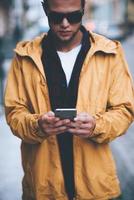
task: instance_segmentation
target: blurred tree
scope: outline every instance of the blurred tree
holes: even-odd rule
[[[0,6],[8,8],[9,7],[13,5],[13,0],[0,0]]]
[[[23,7],[26,12],[29,8],[29,5],[27,0],[23,0]]]
[[[132,31],[134,28],[134,0],[128,0],[127,14],[127,21],[128,19],[129,29],[130,27]]]

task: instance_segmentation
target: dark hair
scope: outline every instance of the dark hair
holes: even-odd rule
[[[85,6],[85,0],[81,0],[81,3],[83,10]]]
[[[41,2],[44,10],[46,12],[49,6],[48,4],[48,0],[44,0]],[[85,0],[81,0],[81,3],[83,10],[85,6]]]

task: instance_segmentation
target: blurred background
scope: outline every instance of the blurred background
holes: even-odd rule
[[[22,189],[21,184],[23,173],[21,166],[20,151],[20,143],[21,141],[12,135],[10,130],[5,121],[3,103],[3,97],[7,73],[10,67],[11,60],[13,56],[13,50],[19,40],[29,40],[40,34],[49,30],[48,22],[41,6],[41,0],[0,0],[0,200],[21,200]],[[134,79],[134,7],[134,0],[87,0],[85,11],[85,15],[83,19],[83,23],[88,29],[109,37],[109,38],[121,41],[123,46],[132,76]],[[125,135],[117,139],[111,143],[111,148],[113,152],[116,163],[122,191],[122,195],[117,200],[134,200],[134,125],[131,126]]]

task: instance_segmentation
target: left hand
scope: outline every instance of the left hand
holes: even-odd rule
[[[75,117],[73,122],[72,120],[69,124],[69,128],[68,131],[73,134],[80,137],[84,138],[88,138],[92,136],[93,136],[93,132],[95,128],[96,124],[95,118],[87,113],[83,112],[84,113],[79,113],[76,117],[76,119]]]

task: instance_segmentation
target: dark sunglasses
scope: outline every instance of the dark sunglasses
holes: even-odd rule
[[[74,23],[79,23],[81,20],[83,15],[83,11],[79,10],[77,11],[75,11],[67,13],[54,12],[54,11],[48,13],[48,19],[51,23],[58,24],[62,23],[63,19],[65,18],[67,19],[69,23],[73,24]]]

